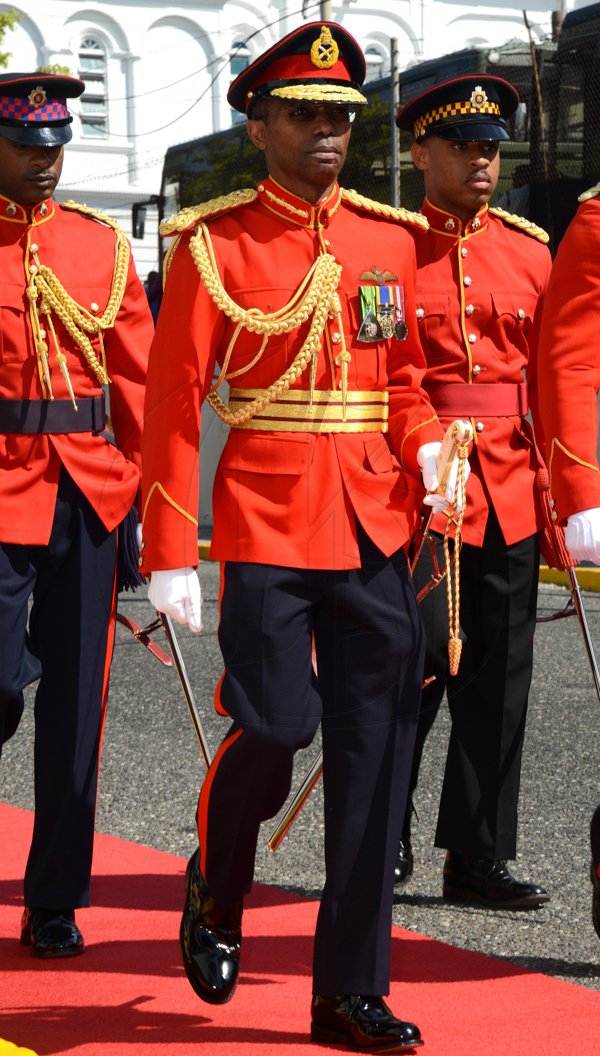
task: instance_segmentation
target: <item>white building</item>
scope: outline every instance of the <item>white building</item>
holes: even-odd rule
[[[326,9],[360,41],[367,55],[370,77],[389,73],[391,40],[397,40],[400,70],[414,63],[473,45],[494,46],[511,39],[529,39],[522,11],[499,0],[483,3],[458,0],[333,0],[327,5],[318,0],[175,0],[112,0],[82,4],[74,0],[17,0],[9,4],[0,3],[1,12],[16,8],[21,18],[15,31],[7,34],[3,50],[11,51],[10,69],[21,72],[58,63],[86,81],[86,93],[71,107],[75,113],[73,142],[68,147],[59,197],[71,197],[115,216],[130,230],[130,203],[159,192],[163,157],[168,146],[228,127],[236,117],[226,103],[226,91],[233,76],[266,48],[305,20],[318,20]],[[534,41],[551,34],[551,9],[561,5],[561,0],[528,0],[528,20]],[[133,242],[140,275],[156,265],[156,235],[149,223],[144,243]],[[570,0],[568,6],[586,6]]]

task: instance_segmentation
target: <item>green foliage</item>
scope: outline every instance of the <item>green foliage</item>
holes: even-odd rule
[[[59,64],[52,64],[45,66],[40,66],[36,68],[36,72],[54,75],[70,76],[71,72],[70,67]]]
[[[0,14],[0,44],[3,44],[6,33],[14,29],[20,18],[20,14],[13,8],[8,11]],[[11,56],[11,52],[0,52],[0,68],[5,68],[8,64],[9,60]]]

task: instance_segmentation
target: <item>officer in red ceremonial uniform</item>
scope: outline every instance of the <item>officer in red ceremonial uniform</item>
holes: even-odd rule
[[[514,879],[505,863],[516,856],[517,809],[524,730],[531,674],[538,573],[538,530],[543,524],[536,500],[537,458],[530,424],[525,418],[529,407],[536,422],[537,347],[541,310],[551,265],[546,234],[524,219],[487,206],[499,179],[499,143],[509,138],[505,122],[518,106],[518,95],[512,86],[498,77],[464,76],[431,89],[405,106],[396,119],[400,128],[413,133],[412,161],[423,174],[426,194],[421,213],[429,220],[429,231],[417,239],[417,315],[428,368],[424,385],[443,425],[455,418],[470,419],[474,432],[460,562],[460,612],[464,646],[457,676],[448,672],[446,599],[444,589],[431,591],[421,606],[429,646],[424,675],[436,678],[424,691],[406,819],[396,869],[396,882],[404,882],[412,870],[411,812],[423,746],[446,689],[452,722],[435,842],[447,851],[443,883],[443,897],[455,901],[476,901],[492,908],[530,908],[549,900],[543,887]],[[418,590],[431,575],[431,555],[426,547],[414,575]],[[431,524],[438,549],[447,519],[441,516]]]
[[[148,350],[153,328],[146,297],[131,260],[129,244],[113,221],[74,203],[59,205],[51,199],[62,170],[64,146],[72,137],[67,99],[82,95],[84,83],[75,78],[33,73],[0,76],[0,263],[1,269],[0,378],[0,744],[14,734],[23,709],[23,688],[39,679],[35,700],[35,816],[33,837],[25,875],[21,942],[40,958],[81,954],[84,940],[75,922],[75,908],[88,905],[100,743],[113,641],[116,588],[117,529],[130,523],[129,513],[138,493],[143,395]],[[140,577],[134,561],[132,570],[121,572],[120,585],[132,585]],[[105,424],[105,386],[110,394],[111,433]],[[127,552],[122,528],[120,554]]]
[[[188,864],[181,942],[185,970],[196,993],[208,1003],[225,1003],[234,992],[239,972],[243,899],[251,886],[259,825],[281,808],[289,791],[294,750],[308,744],[322,723],[327,875],[315,940],[311,1039],[366,1050],[403,1051],[421,1043],[418,1027],[395,1017],[382,999],[388,993],[394,861],[404,807],[422,672],[420,619],[403,549],[416,528],[424,484],[433,489],[442,429],[420,386],[425,367],[415,317],[413,233],[427,222],[341,189],[338,182],[356,109],[363,105],[364,55],[355,40],[337,24],[316,22],[289,34],[241,74],[230,87],[229,102],[248,117],[248,136],[265,155],[269,176],[258,185],[183,211],[162,228],[175,236],[149,369],[143,461],[143,571],[151,573],[150,598],[158,609],[200,631],[200,591],[197,573],[198,444],[201,406],[205,397],[231,428],[214,482],[212,557],[223,562],[219,638],[225,669],[216,705],[232,722],[202,785],[198,810],[199,849]],[[318,666],[318,694],[313,686],[311,656],[313,638]],[[227,405],[218,391],[224,378],[231,385]]]
[[[551,491],[555,505],[556,522],[566,526],[565,541],[575,560],[600,564],[600,472],[597,455],[598,431],[598,394],[600,387],[600,353],[598,343],[598,328],[600,324],[600,188],[600,183],[579,197],[580,206],[559,246],[548,287],[540,335],[539,372],[540,415],[544,429]],[[592,914],[595,930],[600,938],[600,805],[594,812],[591,825],[591,844]]]

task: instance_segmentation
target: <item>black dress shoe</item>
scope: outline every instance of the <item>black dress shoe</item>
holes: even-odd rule
[[[403,885],[413,873],[413,854],[410,840],[406,839],[400,839],[394,873],[394,881],[395,885]]]
[[[595,931],[600,939],[600,877],[598,874],[598,866],[592,861],[591,863],[590,874],[593,887],[592,906],[592,918]]]
[[[478,903],[491,908],[514,909],[526,909],[538,907],[549,901],[550,897],[544,888],[535,884],[516,880],[510,873],[504,860],[483,858],[448,851],[443,872],[443,897],[449,901],[465,903]]]
[[[341,1045],[358,1051],[396,1053],[408,1051],[423,1044],[419,1030],[414,1024],[397,1019],[380,996],[343,995],[339,996],[313,996],[311,1010],[311,1042],[327,1045]]]
[[[84,942],[83,937],[75,922],[75,915],[72,909],[25,908],[22,916],[20,941],[22,945],[31,947],[31,955],[42,958],[59,958],[79,955],[84,952]]]
[[[237,903],[230,909],[222,908],[211,895],[199,867],[199,850],[189,860],[186,872],[186,900],[180,930],[180,943],[185,971],[192,988],[201,999],[212,1004],[226,1003],[232,997],[238,981],[241,943],[241,904]]]

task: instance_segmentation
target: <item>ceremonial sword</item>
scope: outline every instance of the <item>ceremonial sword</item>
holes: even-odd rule
[[[433,494],[445,495],[453,463],[458,456],[465,454],[473,435],[469,421],[456,420],[447,428],[436,462],[438,485]],[[323,754],[321,750],[316,757],[310,769],[294,795],[280,822],[267,841],[269,849],[274,852],[278,849],[304,804],[321,777],[323,769]],[[420,534],[411,562],[411,572],[414,570],[422,550],[435,509],[432,509]],[[421,600],[431,587],[437,586],[449,571],[445,569],[434,574],[431,586],[422,590],[417,597],[417,601]],[[431,676],[423,681],[423,689],[434,680],[435,676]]]

